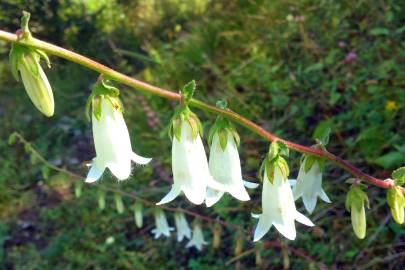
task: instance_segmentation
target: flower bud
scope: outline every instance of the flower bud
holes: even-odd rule
[[[349,192],[348,192],[345,205],[346,205],[347,210],[351,212],[351,218],[353,230],[356,236],[360,239],[364,239],[366,235],[366,225],[365,204],[369,204],[368,198],[366,193],[358,186],[352,186]]]
[[[50,67],[49,59],[43,51],[26,46],[14,43],[12,46],[9,57],[11,65],[11,71],[18,82],[19,78],[18,72],[20,73],[26,92],[37,109],[45,115],[51,117],[54,113],[54,100],[52,90],[48,80],[39,62],[41,57],[46,61],[48,67]],[[19,39],[29,42],[32,38],[28,28],[29,13],[24,13],[22,20],[22,37]]]
[[[117,212],[120,214],[122,214],[124,211],[124,206],[121,195],[117,193],[114,194],[114,199],[116,207]]]
[[[135,223],[138,228],[142,228],[143,224],[143,206],[141,202],[137,201],[136,201],[133,208],[134,212],[134,215]]]
[[[389,207],[390,207],[393,218],[398,224],[403,224],[404,222],[404,216],[405,198],[399,186],[395,186],[390,188],[389,188],[387,192],[387,200]]]

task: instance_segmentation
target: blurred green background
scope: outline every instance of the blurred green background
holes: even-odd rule
[[[17,31],[22,9],[31,12],[31,30],[36,37],[78,52],[120,71],[155,85],[176,91],[193,78],[198,84],[196,97],[211,104],[224,97],[234,110],[279,136],[306,145],[311,145],[313,131],[326,125],[332,128],[330,151],[348,160],[366,172],[381,178],[389,177],[391,170],[404,165],[405,155],[405,75],[405,1],[345,1],[187,0],[56,0],[43,1],[1,0],[0,5],[0,29],[12,32]],[[325,267],[332,269],[404,269],[404,228],[392,221],[385,199],[385,191],[372,186],[367,189],[372,208],[367,211],[367,237],[360,242],[352,232],[349,213],[343,208],[348,185],[344,181],[351,176],[328,162],[324,180],[324,188],[334,202],[330,205],[320,202],[311,218],[317,226],[311,229],[297,224],[297,241],[287,241],[272,228],[265,241],[280,241],[290,248],[301,250],[308,259],[279,248],[262,248],[261,263],[252,251],[234,262],[236,232],[226,228],[222,230],[220,248],[211,247],[214,224],[203,222],[204,236],[209,243],[202,252],[186,248],[173,237],[154,240],[149,231],[154,227],[153,208],[145,207],[145,226],[138,230],[133,222],[132,200],[124,196],[125,210],[122,214],[116,212],[112,193],[107,193],[107,206],[102,212],[97,206],[98,187],[83,185],[81,197],[76,198],[74,192],[76,179],[48,168],[20,141],[9,145],[8,136],[16,130],[51,164],[85,175],[87,171],[86,165],[94,155],[91,127],[85,117],[85,103],[98,74],[62,59],[52,57],[53,68],[46,72],[54,90],[56,109],[54,118],[46,119],[33,107],[22,86],[11,75],[8,60],[9,44],[0,41],[0,265],[5,269],[317,269]],[[99,185],[136,193],[152,201],[157,201],[168,191],[171,171],[171,144],[167,134],[167,126],[176,104],[119,85],[126,111],[125,116],[134,149],[138,154],[155,158],[151,166],[136,168],[130,180],[118,184],[106,173]],[[216,207],[208,209],[190,205],[183,196],[169,205],[188,209],[213,218],[219,217],[251,232],[257,223],[249,214],[260,211],[261,188],[251,192],[252,201],[240,203],[226,195]],[[240,151],[245,179],[258,181],[256,175],[269,143],[240,127],[242,141]],[[195,110],[202,120],[207,132],[216,116]],[[292,177],[296,177],[300,154],[293,153],[289,160]],[[251,233],[242,240],[242,252],[261,247],[251,243]],[[173,213],[167,212],[169,223],[174,226]],[[300,199],[296,206],[305,213]]]

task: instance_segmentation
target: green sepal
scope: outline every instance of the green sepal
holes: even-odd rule
[[[196,85],[195,80],[193,80],[191,81],[182,87],[181,94],[183,98],[184,104],[185,105],[187,105],[193,96],[196,88]]]
[[[181,134],[182,124],[186,122],[189,124],[192,131],[192,139],[196,139],[199,134],[202,138],[203,136],[203,128],[201,123],[197,115],[192,112],[188,107],[189,106],[182,106],[176,110],[170,122],[169,133],[169,137],[170,137],[172,141],[174,136],[179,142],[181,139]]]
[[[226,147],[229,135],[233,138],[236,145],[237,146],[239,146],[240,142],[240,137],[232,123],[226,118],[223,116],[218,116],[214,124],[211,128],[208,135],[208,144],[212,146],[212,141],[215,134],[218,134],[221,147],[221,148],[224,152]]]
[[[301,163],[304,164],[304,169],[305,173],[308,173],[309,171],[315,163],[316,162],[317,162],[319,167],[322,172],[325,166],[325,160],[322,158],[312,155],[308,154],[304,154],[301,159]]]
[[[277,166],[282,174],[283,180],[287,180],[290,172],[288,165],[286,161],[281,155],[288,156],[289,150],[287,146],[284,142],[280,141],[275,141],[270,144],[269,150],[259,170],[259,177],[263,182],[262,176],[265,172],[267,175],[267,177],[272,184],[274,183],[274,175],[275,169]]]
[[[360,211],[363,204],[365,204],[370,209],[370,205],[368,197],[366,193],[362,190],[361,186],[355,185],[357,186],[352,186],[348,193],[346,198],[345,205],[346,208],[350,213],[352,204],[356,207],[356,209]]]
[[[394,180],[396,185],[401,186],[405,183],[405,167],[401,167],[393,171],[391,175]]]
[[[405,207],[405,198],[399,186],[393,186],[395,187],[390,187],[387,192],[387,202],[391,210],[392,216],[396,223],[401,224],[405,223],[404,222],[404,212],[403,208]]]
[[[284,181],[286,181],[288,178],[290,172],[289,167],[287,162],[282,156],[278,155],[277,156],[271,159],[270,159],[268,155],[263,162],[259,170],[259,177],[263,182],[262,174],[263,176],[265,172],[270,183],[273,184],[274,182],[274,176],[275,170],[277,167],[280,171],[282,175]]]
[[[45,62],[48,68],[51,68],[51,64],[50,60],[48,56],[44,51],[37,49],[35,49],[34,52],[38,55],[44,60],[45,60]]]
[[[123,105],[120,99],[119,100],[119,95],[120,91],[116,87],[112,86],[109,80],[103,79],[98,81],[93,87],[91,94],[87,100],[86,105],[86,118],[90,121],[91,112],[91,108],[93,114],[99,122],[101,118],[102,109],[101,104],[102,99],[105,98],[111,103],[114,109],[122,113],[124,112]]]
[[[25,47],[21,45],[14,43],[12,45],[11,51],[10,49],[9,59],[11,67],[11,71],[15,79],[18,81],[20,80],[19,75],[19,66],[18,68],[19,63],[19,59],[21,59],[24,53],[25,49]]]

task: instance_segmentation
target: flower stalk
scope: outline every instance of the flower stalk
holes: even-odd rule
[[[30,46],[34,48],[42,50],[45,52],[65,59],[81,65],[100,73],[111,79],[140,91],[150,93],[167,99],[180,101],[181,95],[172,91],[157,87],[130,77],[114,70],[80,54],[73,52],[47,42],[34,38],[29,43],[25,40],[19,40],[17,35],[6,31],[0,30],[0,39],[7,42]],[[284,140],[267,131],[263,128],[246,118],[230,110],[216,107],[195,99],[191,99],[189,105],[199,108],[203,110],[225,116],[255,133],[261,137],[269,141],[281,140],[291,149],[303,153],[314,155],[331,161],[338,166],[355,176],[356,178],[382,188],[388,188],[394,185],[391,181],[386,181],[370,176],[348,162],[337,156],[329,152],[301,145],[290,141]],[[405,194],[405,189],[400,187],[401,191]]]

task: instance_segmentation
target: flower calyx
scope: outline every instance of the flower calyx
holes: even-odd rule
[[[120,90],[113,86],[109,80],[105,79],[100,76],[99,80],[95,84],[92,89],[92,92],[88,99],[86,103],[86,116],[90,122],[91,115],[93,114],[95,118],[99,121],[101,117],[102,108],[101,104],[101,100],[104,98],[108,100],[112,105],[114,109],[122,113],[123,113],[123,105],[120,99],[119,100],[119,96]]]
[[[275,183],[274,182],[274,171],[278,167],[282,174],[284,182],[285,180],[286,182],[290,172],[287,162],[283,156],[289,156],[289,149],[287,145],[282,141],[278,140],[271,143],[269,150],[260,168],[259,173],[259,177],[263,182],[263,174],[266,173],[267,177],[271,184]]]

